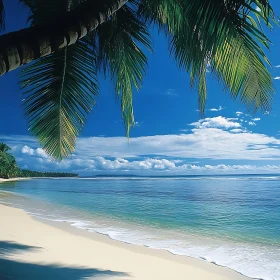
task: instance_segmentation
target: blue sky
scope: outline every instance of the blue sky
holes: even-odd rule
[[[276,27],[273,32],[267,32],[273,44],[268,54],[273,66],[272,73],[275,78],[276,94],[274,98],[273,109],[269,112],[259,112],[252,116],[240,102],[232,100],[219,84],[209,74],[207,108],[204,118],[200,120],[200,115],[197,109],[197,96],[196,91],[190,88],[188,74],[178,70],[176,64],[169,55],[167,40],[163,35],[159,35],[157,30],[152,30],[153,37],[154,53],[149,55],[149,65],[141,90],[134,93],[134,109],[137,126],[132,129],[130,144],[127,143],[121,115],[111,82],[100,77],[100,94],[93,112],[89,116],[86,125],[77,144],[77,150],[71,158],[58,163],[47,157],[35,140],[29,134],[26,121],[23,116],[21,105],[22,96],[18,82],[19,71],[13,71],[1,77],[0,132],[0,140],[9,144],[21,167],[38,170],[49,170],[74,171],[86,175],[104,173],[162,174],[249,173],[280,173],[280,42],[280,28]],[[7,31],[17,30],[25,26],[27,11],[20,5],[15,5],[15,0],[6,0],[7,14],[13,15],[7,18]],[[280,3],[276,0],[271,1],[277,14],[280,15]]]

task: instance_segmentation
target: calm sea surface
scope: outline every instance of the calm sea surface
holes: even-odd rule
[[[130,243],[168,250],[172,253],[200,258],[210,262],[229,267],[251,277],[261,279],[280,279],[280,176],[247,176],[238,176],[167,178],[129,178],[67,179],[37,179],[1,184],[0,191],[6,191],[16,195],[0,197],[0,202],[21,208],[35,216],[47,219],[67,222],[76,227],[105,234],[114,239]]]

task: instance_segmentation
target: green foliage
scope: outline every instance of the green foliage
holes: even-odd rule
[[[7,152],[12,149],[7,145],[4,143],[0,143],[0,152],[6,153]]]
[[[134,125],[133,102],[133,86],[136,90],[140,89],[147,63],[147,58],[139,46],[143,46],[150,51],[152,50],[149,33],[146,26],[139,20],[135,11],[136,7],[131,4],[131,6],[125,6],[112,16],[110,20],[106,22],[97,28],[93,35],[97,54],[97,61],[100,69],[104,71],[105,75],[109,73],[115,85],[115,90],[117,95],[121,100],[121,108],[123,120],[124,120],[127,134],[129,136],[130,127]]]
[[[17,177],[24,178],[43,178],[41,177],[48,178],[57,178],[74,177],[78,177],[78,174],[73,173],[61,172],[42,172],[27,170],[19,170]]]
[[[25,99],[24,102],[24,110],[29,122],[29,129],[32,134],[36,136],[42,146],[49,155],[60,160],[74,152],[76,142],[76,138],[83,127],[86,119],[86,114],[90,112],[95,104],[95,100],[94,96],[97,94],[95,53],[91,44],[91,39],[88,35],[74,45],[64,48],[63,50],[40,59],[31,65],[26,67],[22,71],[20,84],[24,90]],[[46,5],[46,1],[28,1],[32,10],[36,11],[30,18],[32,25],[37,23],[40,24],[50,19],[57,13],[66,9],[65,5],[63,6],[60,1],[50,1],[50,5]]]
[[[16,162],[15,157],[9,153],[7,152],[12,149],[4,143],[0,143],[0,178],[4,178],[7,179],[17,177],[22,177],[20,178],[29,177],[76,177],[79,175],[77,174],[72,173],[52,172],[40,172],[28,170],[21,170],[18,166]]]
[[[10,149],[10,147],[3,143],[0,143],[0,177],[4,178],[8,178],[12,177],[16,175],[19,169],[16,163],[15,157],[8,153],[8,152]]]
[[[31,133],[36,136],[48,154],[59,160],[70,155],[75,149],[76,138],[83,127],[87,115],[93,107],[98,89],[96,76],[98,69],[110,76],[115,85],[116,94],[121,101],[121,109],[127,135],[134,124],[133,105],[133,89],[139,90],[147,65],[147,60],[144,49],[152,51],[148,27],[153,24],[168,37],[170,53],[181,68],[190,74],[191,85],[198,89],[198,102],[200,110],[203,114],[207,98],[206,76],[208,71],[220,81],[233,98],[241,101],[252,111],[270,109],[274,91],[271,74],[267,69],[270,65],[264,51],[271,45],[262,28],[262,23],[271,29],[278,19],[267,0],[131,0],[104,23],[98,26],[94,32],[74,45],[37,61],[23,70],[21,81],[25,96],[24,107]],[[20,0],[30,8],[31,13],[29,19],[32,25],[46,24],[54,18],[58,18],[67,11],[73,10],[87,0]],[[111,6],[116,0],[107,0],[106,4],[109,12]],[[96,11],[104,14],[104,10]],[[97,6],[102,4],[97,1]]]
[[[199,95],[199,108],[203,112],[205,107],[206,99],[206,75],[209,70],[221,80],[226,88],[234,98],[238,97],[253,111],[261,108],[267,111],[271,104],[273,92],[272,77],[265,65],[268,60],[261,47],[268,47],[269,40],[262,31],[261,19],[270,27],[275,18],[272,8],[267,1],[238,1],[234,0],[224,1],[216,0],[212,1],[202,0],[191,1],[179,0],[157,0],[153,1],[143,0],[141,5],[140,13],[146,21],[156,24],[170,36],[170,49],[172,54],[180,67],[190,73],[192,86],[197,86]],[[261,12],[256,9],[256,5],[260,8]]]
[[[61,51],[40,59],[30,66],[28,66],[22,71],[21,80],[21,84],[25,91],[24,110],[29,122],[29,129],[32,134],[36,136],[40,143],[47,153],[55,158],[61,159],[66,156],[69,156],[75,149],[76,138],[83,127],[86,119],[86,114],[90,112],[95,103],[94,95],[97,95],[97,86],[95,80],[94,53],[88,42],[86,38],[74,45],[66,48]]]

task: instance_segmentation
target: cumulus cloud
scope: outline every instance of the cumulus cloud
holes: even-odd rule
[[[258,118],[252,118],[252,121],[260,121],[262,119]]]
[[[31,148],[26,145],[22,147],[21,151],[23,154],[34,155],[34,149]]]
[[[274,77],[275,80],[280,80],[280,76],[276,76],[278,77]]]
[[[36,149],[36,154],[40,157],[44,158],[48,158],[48,156],[43,149],[39,148]]]
[[[256,123],[251,121],[249,121],[248,124],[252,126],[256,126]]]
[[[44,158],[48,158],[48,156],[42,148],[40,148],[34,149],[26,145],[24,145],[21,149],[21,153],[23,154],[27,154],[31,156],[38,156]]]
[[[280,65],[276,65],[278,66],[275,66],[275,68],[280,68]]]
[[[252,162],[257,165],[265,166],[260,162],[276,162],[270,166],[278,166],[277,161],[280,165],[280,140],[263,134],[249,132],[242,126],[237,118],[226,118],[221,116],[212,118],[205,118],[191,124],[189,129],[183,134],[145,136],[132,138],[131,137],[129,145],[125,137],[86,137],[78,139],[75,154],[69,159],[57,162],[48,157],[44,151],[38,147],[37,143],[34,138],[25,136],[0,136],[0,140],[10,145],[13,153],[16,157],[21,167],[38,170],[70,170],[82,173],[89,173],[101,171],[121,171],[125,172],[134,171],[152,172],[153,171],[166,171],[183,173],[192,170],[196,170],[200,172],[210,170],[235,170],[244,165],[232,164],[227,166],[223,163],[230,161],[235,162],[246,161],[251,163],[248,166],[254,166]],[[202,164],[189,164],[195,160]],[[218,161],[219,164],[212,164]]]
[[[50,170],[71,171],[80,173],[81,175],[88,174],[115,172],[121,173],[125,172],[129,172],[133,174],[148,174],[159,173],[162,175],[175,174],[214,174],[255,173],[271,173],[280,172],[280,165],[278,164],[263,165],[247,164],[206,164],[200,165],[192,163],[187,160],[181,159],[155,158],[147,157],[142,159],[120,158],[122,157],[113,158],[98,156],[94,156],[90,158],[80,155],[76,155],[74,158],[65,160],[61,162],[54,161],[49,158],[40,158],[35,152],[29,159],[29,164],[22,167],[26,168],[40,170]],[[260,151],[263,149],[267,148],[266,145],[250,145],[250,150]],[[26,145],[24,151],[35,150],[27,146]],[[27,155],[27,152],[22,154]]]
[[[244,131],[241,129],[231,129],[230,132],[236,133],[240,133]]]
[[[212,118],[206,118],[193,123],[190,125],[202,128],[210,127],[227,128],[225,129],[232,128],[236,128],[241,127],[240,123],[236,122],[237,119],[235,118],[227,118],[220,116]]]
[[[237,111],[236,114],[238,117],[244,114],[242,113],[244,112]]]
[[[223,164],[215,165],[211,165],[206,165],[201,166],[193,165],[185,165],[184,168],[199,171],[203,171],[203,174],[205,171],[209,171],[217,174],[226,172],[227,174],[236,173],[257,173],[255,174],[262,173],[267,173],[280,172],[280,165],[260,165],[262,166],[254,165],[227,165]]]

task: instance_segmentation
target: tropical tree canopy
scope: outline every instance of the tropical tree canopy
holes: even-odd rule
[[[3,143],[0,143],[0,178],[9,178],[17,173],[18,169],[18,167],[16,163],[16,161],[13,155],[9,154],[8,152],[10,149],[10,147]]]
[[[11,150],[9,146],[4,143],[0,143],[0,178],[4,178],[7,179],[17,177],[71,177],[77,177],[78,175],[79,174],[60,172],[42,172],[27,170],[23,170],[18,167],[15,157],[11,154],[7,152]]]
[[[130,129],[134,124],[133,103],[133,91],[140,89],[148,62],[145,53],[152,50],[150,26],[155,26],[168,37],[170,53],[180,68],[189,73],[191,80],[191,85],[197,89],[199,109],[203,113],[207,97],[206,76],[208,71],[220,81],[229,94],[242,102],[252,111],[260,109],[269,111],[274,93],[272,77],[268,69],[270,64],[264,50],[269,48],[270,42],[264,33],[262,25],[272,28],[277,19],[268,0],[101,0],[18,0],[30,8],[29,28],[0,36],[0,75],[26,64],[21,71],[20,82],[24,97],[24,111],[28,121],[29,129],[49,155],[59,160],[70,155],[75,149],[76,139],[85,123],[87,115],[93,108],[98,90],[97,74],[101,72],[111,79],[115,86],[115,90],[120,101],[122,114],[128,137]],[[5,28],[4,5],[0,0],[0,27]]]

